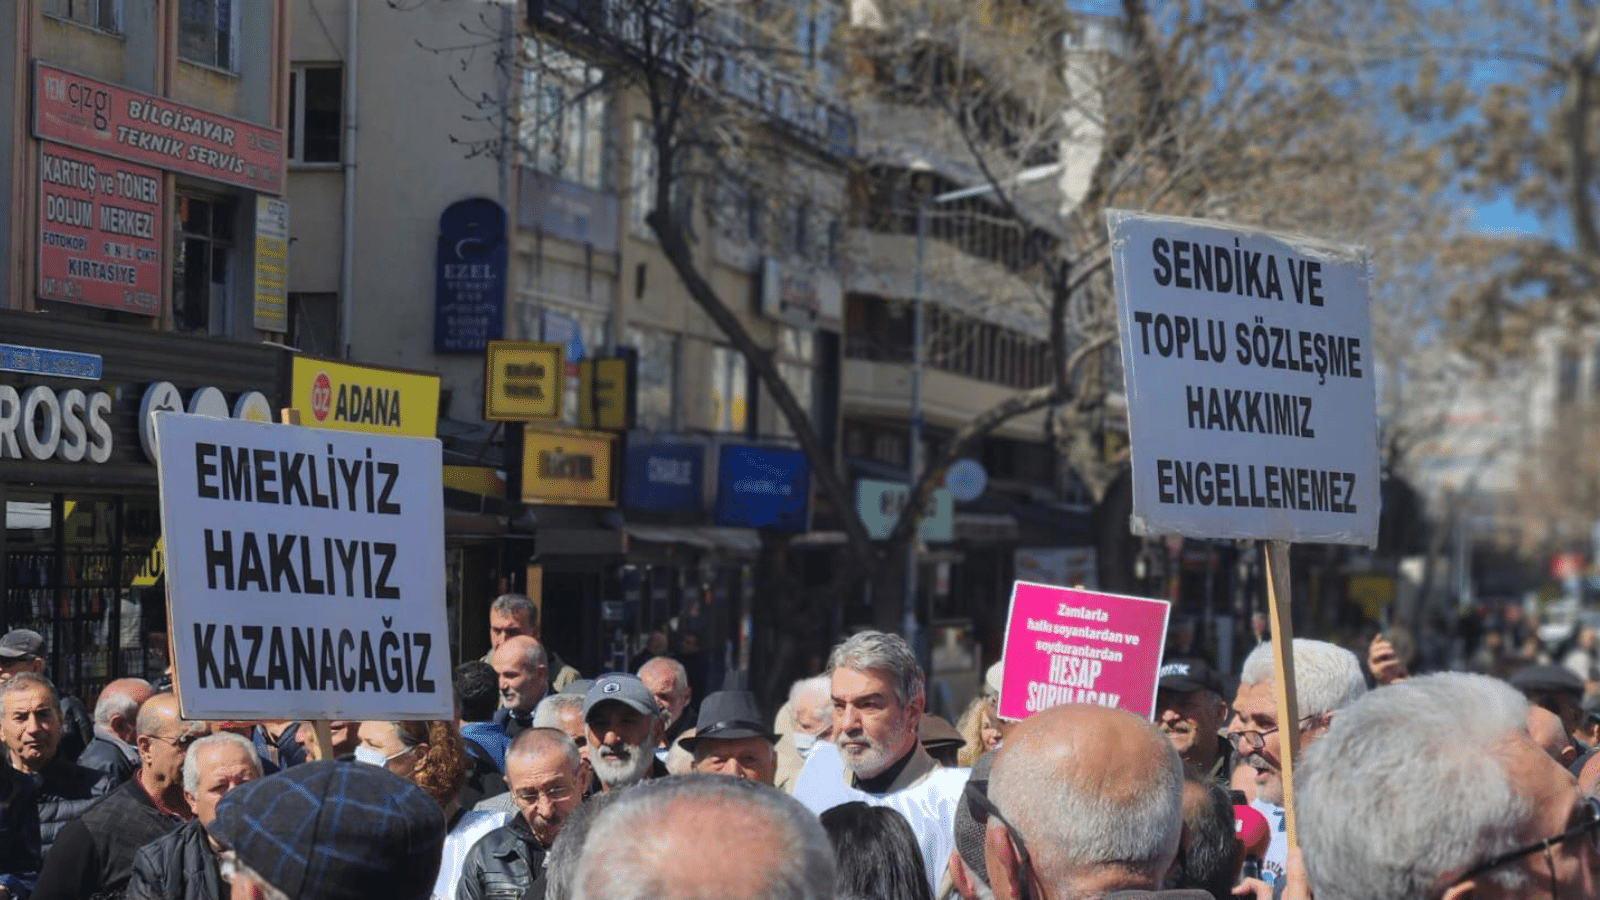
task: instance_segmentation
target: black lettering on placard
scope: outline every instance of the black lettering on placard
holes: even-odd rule
[[[193,624],[193,644],[200,688],[260,691],[329,691],[387,693],[437,693],[437,682],[430,674],[431,634],[427,632],[396,632],[387,628],[376,634],[367,630],[204,623]]]
[[[330,443],[323,459],[312,453],[207,443],[196,443],[196,493],[199,498],[219,501],[257,503],[348,511],[358,514],[403,515],[404,509],[395,492],[401,481],[401,465],[395,461],[375,459],[369,447],[361,457],[338,456]]]
[[[204,529],[206,579],[211,590],[268,592],[281,595],[322,596],[343,596],[391,600],[402,599],[401,588],[394,580],[394,567],[399,555],[399,546],[393,542],[327,537],[314,538],[302,534]]]
[[[1355,497],[1358,476],[1352,472],[1288,466],[1166,459],[1156,460],[1157,501],[1164,504],[1216,507],[1283,509],[1307,512],[1326,512],[1353,515],[1359,511]]]

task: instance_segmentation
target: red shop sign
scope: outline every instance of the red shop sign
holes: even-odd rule
[[[283,145],[282,132],[83,76],[43,63],[35,63],[34,135],[43,140],[52,140],[126,160],[276,195],[283,191]]]
[[[40,143],[40,213],[38,217],[38,297],[145,315],[158,315],[161,307],[161,237],[163,228],[161,174],[158,170],[55,144]]]

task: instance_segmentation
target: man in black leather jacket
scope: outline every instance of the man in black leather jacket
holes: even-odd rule
[[[215,819],[217,802],[233,788],[261,777],[261,763],[252,742],[236,734],[218,733],[199,739],[190,748],[183,764],[184,792],[197,818],[140,849],[135,857],[125,900],[217,900],[224,895],[215,848],[205,829]]]
[[[101,796],[109,792],[116,784],[106,774],[77,765],[60,752],[62,725],[55,688],[44,676],[29,672],[14,674],[0,688],[0,736],[5,743],[7,763],[12,770],[29,780],[35,789],[42,853],[47,855],[56,837],[67,824],[76,819]]]
[[[457,900],[494,900],[527,896],[531,888],[535,897],[543,895],[545,857],[568,815],[580,804],[589,773],[572,740],[558,729],[534,728],[519,734],[506,753],[507,780],[517,811],[508,823],[481,839],[467,854],[457,890]]]

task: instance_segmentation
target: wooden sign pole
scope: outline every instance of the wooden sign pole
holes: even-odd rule
[[[1297,846],[1296,825],[1293,797],[1293,775],[1300,748],[1299,709],[1294,675],[1293,628],[1290,601],[1291,592],[1288,542],[1274,540],[1265,542],[1268,603],[1274,664],[1274,680],[1277,710],[1280,769],[1283,793],[1284,821],[1289,847]]]
[[[326,719],[316,719],[309,723],[313,729],[319,753],[318,759],[331,762],[334,758],[330,721]],[[292,408],[284,408],[280,410],[280,424],[295,426],[300,425],[300,415],[299,410]]]

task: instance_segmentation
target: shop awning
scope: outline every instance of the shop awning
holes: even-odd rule
[[[761,545],[759,533],[753,529],[711,526],[674,526],[627,523],[625,529],[630,539],[662,544],[678,544],[710,551],[721,551],[751,554],[759,552]]]

